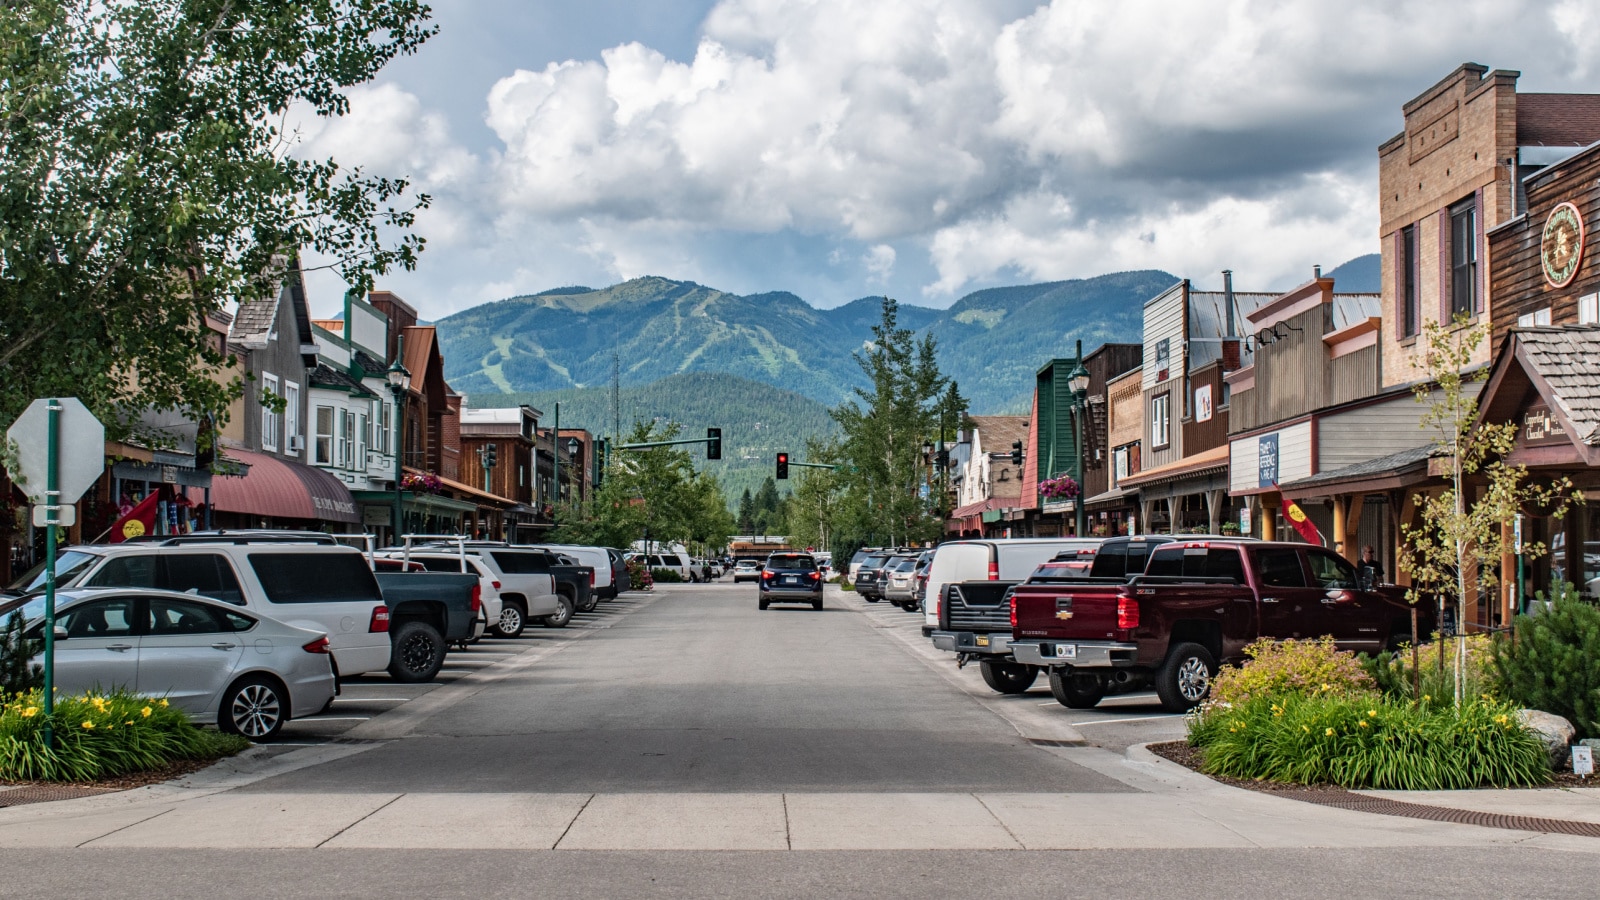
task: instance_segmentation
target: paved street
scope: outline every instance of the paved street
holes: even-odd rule
[[[1134,745],[1181,736],[1183,725],[1144,694],[1118,698],[1093,711],[1066,711],[1041,686],[1020,697],[998,697],[921,638],[918,617],[831,589],[822,613],[796,606],[757,611],[750,585],[668,586],[603,605],[565,630],[532,629],[522,641],[486,641],[451,659],[435,685],[399,686],[378,678],[352,683],[329,715],[293,725],[288,739],[169,786],[0,810],[0,863],[43,863],[39,878],[8,884],[7,896],[85,896],[113,890],[166,897],[211,896],[227,885],[265,896],[386,896],[400,889],[432,896],[586,895],[791,896],[827,893],[882,896],[1029,891],[1137,896],[1164,889],[1223,895],[1324,896],[1335,882],[1346,893],[1390,896],[1584,893],[1600,874],[1600,840],[1366,814],[1228,788],[1154,758]],[[1600,795],[1571,790],[1563,817],[1600,820]]]

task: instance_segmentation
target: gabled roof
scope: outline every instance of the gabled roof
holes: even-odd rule
[[[236,311],[229,329],[228,338],[229,342],[245,349],[258,349],[266,347],[278,315],[279,303],[282,291],[242,302]]]
[[[324,363],[319,362],[311,372],[309,378],[310,386],[348,392],[353,396],[371,398],[378,396],[352,377],[333,368]]]
[[[1009,450],[1013,442],[1027,439],[1029,417],[1017,415],[1018,416],[974,416],[970,417],[981,438],[981,443],[986,452],[1003,452]]]
[[[1517,328],[1507,339],[1521,345],[1519,356],[1527,367],[1547,384],[1554,396],[1547,398],[1558,407],[1573,429],[1573,438],[1577,443],[1593,446],[1600,443],[1600,328],[1591,326]]]

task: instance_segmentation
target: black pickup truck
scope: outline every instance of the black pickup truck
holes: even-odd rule
[[[482,635],[483,621],[480,584],[476,575],[424,571],[420,564],[413,562],[408,567],[399,560],[376,558],[372,562],[385,605],[389,608],[389,630],[393,649],[388,671],[395,680],[408,683],[424,682],[434,678],[442,666],[448,646],[461,645]]]
[[[580,564],[575,557],[547,549],[543,551],[548,558],[557,594],[570,599],[574,610],[588,612],[594,609],[600,598],[594,591],[595,573],[594,567]]]

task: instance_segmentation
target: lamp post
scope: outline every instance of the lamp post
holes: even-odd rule
[[[1068,375],[1068,386],[1073,398],[1072,406],[1075,431],[1075,443],[1076,459],[1074,463],[1074,474],[1078,484],[1079,494],[1075,501],[1076,535],[1083,538],[1086,528],[1086,521],[1084,479],[1082,462],[1084,450],[1083,445],[1084,425],[1083,421],[1086,411],[1086,400],[1090,376],[1082,363],[1080,342],[1080,351],[1074,367]]]
[[[401,362],[403,341],[403,335],[397,341],[396,361],[386,370],[386,380],[396,403],[395,452],[395,480],[392,519],[393,540],[398,545],[402,527],[402,491],[405,400],[410,374]]]
[[[569,452],[569,467],[576,476],[581,472],[576,463],[576,458],[580,442],[576,437],[569,437],[567,444],[567,448]],[[581,477],[575,477],[575,488],[573,493],[576,494],[581,486]]]

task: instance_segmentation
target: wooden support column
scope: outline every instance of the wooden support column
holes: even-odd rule
[[[1398,561],[1404,546],[1404,534],[1402,529],[1414,520],[1416,513],[1415,493],[1403,489],[1398,492],[1400,496],[1400,502],[1395,508],[1393,532],[1396,546],[1394,568],[1396,584],[1405,587],[1411,587],[1411,577],[1400,568]]]
[[[1225,493],[1221,490],[1207,490],[1205,494],[1208,510],[1208,520],[1209,524],[1208,533],[1213,534],[1220,534],[1220,511]]]
[[[1512,522],[1504,522],[1501,528],[1502,553],[1500,560],[1499,594],[1500,604],[1498,625],[1503,626],[1508,625],[1512,620],[1512,600],[1516,577],[1516,555],[1514,551],[1514,527]]]
[[[1259,538],[1264,541],[1275,541],[1277,537],[1277,514],[1280,504],[1276,495],[1259,495],[1260,503],[1260,533]]]
[[[1335,495],[1333,499],[1333,548],[1335,552],[1347,559],[1351,559],[1352,555],[1349,550],[1347,514],[1346,501],[1344,497]]]
[[[1360,528],[1366,495],[1356,494],[1348,498],[1349,506],[1346,517],[1347,539],[1349,546],[1348,551],[1345,555],[1349,561],[1355,562],[1360,559],[1362,548],[1360,544]]]

